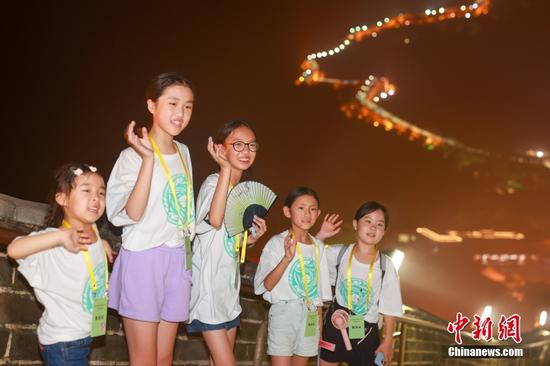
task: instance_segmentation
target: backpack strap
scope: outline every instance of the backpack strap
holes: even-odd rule
[[[380,259],[381,280],[381,286],[386,270],[386,255],[383,253],[379,251]]]
[[[349,245],[343,244],[338,254],[337,259],[336,270],[336,274],[335,287],[338,282],[339,272],[339,268],[341,264],[341,261],[343,256],[346,251],[351,245]]]

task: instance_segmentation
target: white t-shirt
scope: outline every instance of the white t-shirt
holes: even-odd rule
[[[217,230],[209,224],[208,219],[211,204],[218,180],[219,174],[215,173],[207,177],[201,187],[197,199],[197,217],[196,234],[193,244],[191,300],[190,307],[190,322],[196,319],[204,323],[217,324],[234,320],[242,311],[239,301],[240,276],[237,272],[238,268],[238,260],[235,248],[235,237],[229,238],[224,224]],[[234,285],[237,278],[237,286]]]
[[[181,222],[187,220],[187,180],[178,153],[162,155],[168,167],[173,180],[181,213],[178,213],[168,179],[162,166],[155,154],[153,173],[148,201],[143,216],[139,222],[130,219],[125,210],[126,203],[136,183],[142,160],[135,150],[131,148],[123,150],[113,168],[107,185],[106,202],[106,212],[109,219],[115,226],[123,226],[122,245],[125,249],[132,251],[140,251],[156,247],[165,244],[172,247],[184,246],[185,240],[181,233]],[[194,234],[194,224],[195,220],[192,175],[192,167],[188,148],[183,144],[176,141],[190,175],[191,195],[191,213],[190,217],[191,225],[191,238]]]
[[[26,258],[17,260],[19,270],[33,288],[37,300],[44,305],[45,309],[40,319],[37,331],[40,344],[44,345],[77,340],[91,335],[93,300],[105,296],[106,265],[106,258],[101,238],[95,243],[90,245],[88,251],[92,265],[97,286],[96,294],[93,293],[88,269],[85,257],[82,252],[76,253],[70,252],[63,247],[57,247],[32,254]],[[48,228],[42,231],[30,233],[30,235],[38,235],[58,231],[58,228]]]
[[[370,265],[357,261],[355,257],[352,260],[351,272],[352,286],[352,310],[355,314],[364,315],[365,321],[372,323],[378,322],[378,317],[379,313],[390,316],[400,317],[403,315],[401,294],[398,275],[391,259],[386,256],[385,267],[385,275],[381,285],[381,279],[380,258],[378,255],[373,265],[373,270],[370,300],[368,305],[366,305],[367,290],[367,282]],[[336,286],[335,290],[337,303],[348,308],[347,291],[347,273],[349,257],[352,251],[353,245],[350,245],[342,256],[339,268],[338,283],[335,284],[336,278],[336,272],[337,258],[342,245],[329,245],[326,251],[330,275],[331,284]]]
[[[285,254],[284,245],[284,239],[288,234],[288,229],[274,236],[269,240],[263,249],[254,279],[255,294],[263,294],[263,298],[267,301],[273,304],[283,300],[305,299],[305,288],[303,282],[302,270],[297,252],[285,270],[280,280],[277,284],[271,291],[267,291],[264,285],[264,280],[273,270],[278,265]],[[298,243],[304,259],[304,264],[308,286],[308,296],[311,302],[315,305],[322,305],[322,302],[331,300],[331,291],[328,267],[324,244],[319,240],[315,239],[315,245],[317,246],[319,255],[319,273],[316,277],[316,256],[314,246],[311,244]]]

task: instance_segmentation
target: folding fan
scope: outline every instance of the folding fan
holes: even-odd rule
[[[224,220],[227,232],[230,237],[249,229],[254,234],[253,218],[256,216],[264,218],[277,196],[270,188],[258,182],[252,181],[244,181],[233,187],[228,196]]]

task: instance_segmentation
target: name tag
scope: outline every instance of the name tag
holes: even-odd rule
[[[107,305],[107,298],[96,298],[94,302],[92,314],[92,329],[91,336],[93,337],[102,336],[106,334],[107,310],[108,306]]]
[[[318,315],[317,311],[309,311],[307,314],[306,325],[305,332],[305,336],[308,337],[315,336],[317,331],[317,321]]]
[[[186,254],[185,261],[185,266],[186,270],[190,270],[191,268],[192,253],[191,248],[191,241],[189,236],[186,236],[185,239],[185,256]]]
[[[349,320],[349,338],[352,339],[360,339],[364,337],[365,335],[365,329],[363,316],[359,315],[350,315]]]

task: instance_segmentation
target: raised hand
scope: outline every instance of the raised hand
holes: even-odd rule
[[[75,227],[64,230],[61,231],[61,240],[60,245],[70,252],[77,253],[80,251],[87,251],[89,246],[97,240],[93,232],[85,232],[83,228],[73,228]]]
[[[290,261],[294,258],[295,254],[296,247],[297,241],[292,239],[291,235],[289,234],[285,237],[284,242],[285,255],[284,258]]]
[[[220,167],[220,169],[224,169],[224,168],[228,169],[230,168],[230,164],[222,148],[219,144],[215,144],[212,139],[213,138],[209,137],[208,142],[207,149],[211,156],[214,160]]]
[[[341,226],[343,222],[340,218],[338,214],[327,214],[324,219],[321,227],[319,231],[315,237],[323,241],[338,234],[341,230]]]
[[[128,144],[143,158],[150,157],[151,159],[154,155],[153,148],[149,139],[147,128],[142,127],[141,132],[141,136],[138,136],[134,131],[136,123],[135,121],[131,121],[127,128],[125,132],[125,138]]]
[[[248,236],[247,244],[252,244],[256,242],[267,230],[267,226],[265,220],[256,216],[254,216],[253,221],[253,225],[255,230],[253,235]]]

